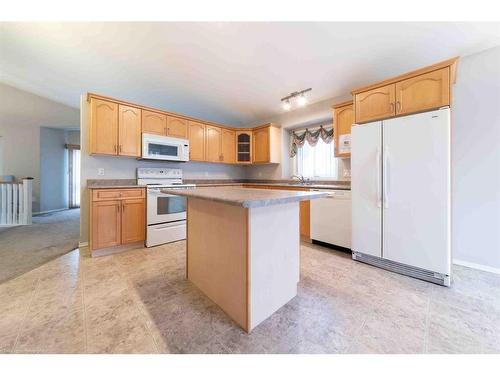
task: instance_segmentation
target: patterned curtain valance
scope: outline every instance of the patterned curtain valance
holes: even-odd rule
[[[333,128],[327,130],[321,125],[317,130],[313,130],[307,129],[302,132],[291,131],[291,139],[290,157],[295,157],[297,153],[298,147],[302,147],[306,140],[310,146],[314,147],[317,143],[320,137],[327,144],[331,143],[333,139]]]

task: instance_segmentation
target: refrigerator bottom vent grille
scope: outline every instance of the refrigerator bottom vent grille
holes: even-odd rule
[[[353,251],[352,258],[355,260],[365,263],[397,273],[416,278],[444,286],[450,286],[450,276],[441,274],[415,267],[399,263],[389,260],[365,254]]]

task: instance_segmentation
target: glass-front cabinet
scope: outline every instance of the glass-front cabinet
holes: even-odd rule
[[[252,131],[237,131],[236,134],[237,159],[237,163],[252,163]]]

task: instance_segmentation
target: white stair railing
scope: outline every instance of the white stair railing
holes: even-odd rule
[[[7,226],[28,225],[32,224],[32,200],[33,178],[24,178],[21,183],[15,182],[0,182],[0,226],[4,227]]]

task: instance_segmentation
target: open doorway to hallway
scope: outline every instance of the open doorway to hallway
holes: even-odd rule
[[[79,187],[80,183],[80,159],[79,155],[80,139],[80,110],[1,83],[0,84],[0,157],[0,180],[5,185],[13,185],[8,191],[14,191],[26,177],[32,178],[32,190],[29,195],[32,201],[30,215],[32,224],[20,223],[9,223],[0,227],[0,283],[19,276],[36,268],[45,263],[78,247],[80,231]],[[11,213],[19,203],[13,199],[0,202],[0,206],[7,206]]]

